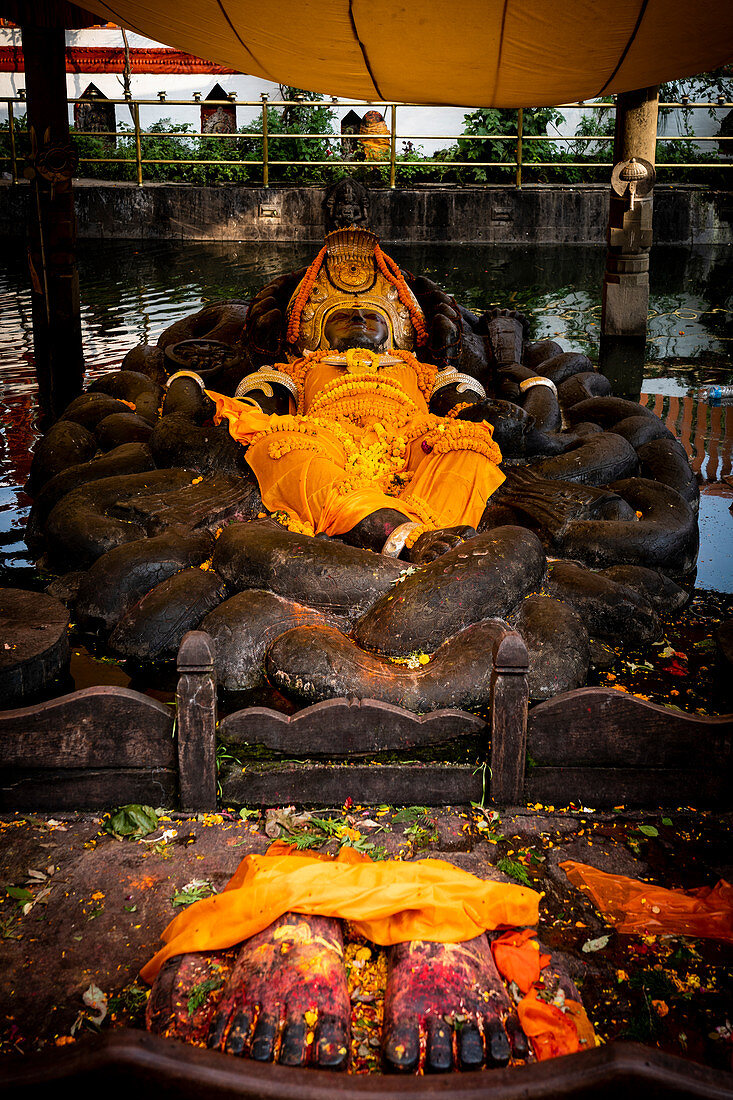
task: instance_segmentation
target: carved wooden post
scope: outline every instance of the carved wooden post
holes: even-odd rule
[[[494,644],[491,689],[491,797],[496,803],[508,805],[523,801],[527,731],[528,689],[527,677],[528,659],[526,647],[521,635],[514,631],[508,631]]]
[[[607,237],[608,249],[602,296],[600,367],[614,385],[614,392],[637,400],[641,389],[647,326],[649,287],[649,252],[652,242],[652,193],[655,177],[654,169],[657,134],[658,87],[652,87],[619,94],[617,98],[612,180]]]
[[[183,638],[178,652],[177,665],[179,676],[177,691],[177,738],[179,773],[179,793],[181,809],[189,811],[207,811],[217,809],[217,785],[215,745],[217,716],[217,696],[211,637],[203,631],[189,631]]]

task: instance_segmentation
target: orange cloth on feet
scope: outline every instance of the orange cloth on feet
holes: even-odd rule
[[[513,981],[523,993],[527,993],[534,984],[539,981],[541,968],[550,963],[550,956],[541,954],[535,931],[529,928],[510,931],[492,941],[491,948],[495,963],[500,972],[509,982]]]
[[[488,498],[505,479],[498,466],[501,456],[488,424],[471,425],[430,414],[414,366],[403,362],[366,376],[350,374],[343,365],[317,361],[304,376],[301,415],[266,415],[254,405],[206,390],[216,405],[215,422],[227,421],[231,436],[248,448],[247,459],[259,482],[264,507],[271,513],[285,513],[290,527],[312,534],[340,535],[350,530],[371,513],[384,508],[395,509],[428,528],[478,524]],[[373,383],[385,379],[379,398],[366,391],[341,398],[328,396],[342,382],[356,388]],[[389,462],[382,444],[394,439],[404,443],[399,461]],[[391,486],[388,493],[378,482],[393,471],[404,476],[404,486]]]
[[[488,929],[537,923],[540,894],[517,885],[484,881],[441,860],[427,859],[414,862],[375,862],[343,847],[335,861],[310,855],[250,855],[245,858],[222,893],[189,906],[167,926],[162,937],[166,944],[140,972],[145,981],[152,982],[164,962],[171,956],[196,951],[207,951],[230,947],[256,934],[286,912],[337,917],[351,921],[359,933],[381,946],[417,939],[457,943],[473,938]]]
[[[543,1000],[541,995],[543,986],[541,970],[551,963],[551,955],[541,954],[535,931],[530,928],[511,930],[491,942],[491,948],[497,968],[506,982],[514,982],[525,996],[517,1003],[517,1012],[522,1028],[532,1044],[538,1061],[595,1047],[595,1033],[582,1005],[574,1000],[565,999],[561,1007]]]
[[[590,1027],[583,1009],[576,1001],[565,1001],[566,1012],[554,1004],[547,1003],[539,997],[537,988],[533,987],[517,1006],[517,1012],[522,1029],[531,1043],[538,1060],[544,1060],[566,1054],[574,1053],[581,1049],[581,1035],[575,1019],[577,1008],[581,1011],[583,1017]],[[589,1037],[586,1031],[584,1046],[593,1046],[595,1041],[588,1042]]]
[[[687,891],[663,888],[624,876],[605,873],[591,866],[571,861],[560,864],[572,885],[586,890],[607,921],[613,924],[618,932],[630,934],[644,931],[657,934],[674,934],[733,941],[733,885],[721,879],[713,888],[708,887]]]

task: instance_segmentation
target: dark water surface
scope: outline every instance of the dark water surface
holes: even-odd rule
[[[652,252],[649,338],[641,401],[653,405],[685,445],[702,486],[699,588],[733,593],[733,524],[729,509],[733,495],[729,484],[733,435],[733,405],[711,408],[696,395],[703,382],[733,383],[733,260],[729,249],[660,247]],[[79,249],[83,334],[88,381],[117,366],[128,349],[139,343],[154,343],[167,325],[199,309],[206,302],[225,297],[248,298],[276,274],[308,264],[318,248],[312,244],[115,242],[81,241]],[[553,337],[567,350],[581,350],[597,362],[604,249],[579,246],[391,245],[387,249],[403,267],[434,279],[466,306],[477,311],[496,306],[522,309],[529,316],[533,338]],[[29,286],[24,250],[19,242],[6,242],[0,262],[0,411],[4,428],[0,464],[0,584],[30,584],[33,563],[21,535],[30,503],[21,489],[27,477],[33,443],[38,437]]]

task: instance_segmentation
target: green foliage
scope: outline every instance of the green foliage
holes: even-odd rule
[[[497,868],[503,873],[529,887],[532,887],[532,882],[524,865],[516,860],[513,860],[507,856],[500,859],[497,864]]]
[[[127,804],[106,817],[103,823],[104,831],[118,839],[125,837],[134,839],[149,835],[158,828],[158,815],[152,807],[138,804]]]
[[[291,100],[301,96],[308,96],[302,103],[281,108],[267,107],[270,178],[272,182],[312,183],[333,182],[333,170],[329,166],[277,165],[276,161],[317,161],[341,158],[340,140],[333,140],[335,114],[332,108],[322,105],[323,96],[304,92],[297,88],[280,85],[281,99]],[[324,138],[292,137],[277,137],[283,134],[294,135],[323,134]],[[258,121],[242,132],[261,132],[261,120]],[[262,157],[262,139],[255,143],[259,148],[258,157]]]
[[[21,907],[33,900],[33,895],[31,891],[26,888],[10,886],[11,887],[6,887],[6,894],[15,901]]]
[[[205,1003],[210,993],[217,991],[222,987],[224,983],[222,978],[209,978],[205,979],[193,986],[187,1002],[187,1009],[189,1017],[194,1015],[197,1010]]]
[[[428,808],[423,806],[408,806],[400,809],[392,816],[392,824],[413,824],[428,815]]]
[[[269,175],[271,183],[327,185],[350,173],[367,184],[389,184],[389,165],[313,163],[342,160],[343,151],[335,111],[318,95],[281,85],[281,99],[299,101],[283,108],[267,105]],[[149,126],[140,140],[142,161],[142,175],[144,181],[177,182],[201,185],[223,183],[259,185],[263,177],[263,144],[261,116],[229,136],[201,136],[193,126],[164,118]],[[512,184],[515,176],[518,112],[513,109],[482,108],[465,114],[462,134],[456,144],[430,155],[407,139],[395,156],[397,186],[424,183]],[[555,106],[523,109],[523,178],[526,183],[609,182],[614,120],[613,99],[607,96],[608,108],[584,110],[573,140],[553,141],[566,117]],[[657,163],[660,182],[689,182],[724,187],[730,184],[731,172],[719,166],[723,153],[733,154],[733,143],[663,140],[657,146]],[[130,123],[120,122],[116,138],[74,135],[81,162],[79,174],[83,178],[132,181],[137,179],[135,133]],[[724,68],[660,86],[660,101],[732,99],[733,84]],[[15,117],[15,143],[20,175],[29,147],[25,115]],[[675,118],[679,137],[690,131],[693,108],[661,108],[659,116]],[[707,109],[710,116],[720,122],[719,134],[733,132],[733,112],[713,106]],[[0,122],[0,156],[5,158],[1,170],[8,172],[10,152],[8,121]],[[302,161],[297,165],[277,162]]]
[[[216,891],[212,885],[208,880],[198,879],[194,879],[173,894],[171,901],[172,907],[185,907],[196,902],[212,896]]]

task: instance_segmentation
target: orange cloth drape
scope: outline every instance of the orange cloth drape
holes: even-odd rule
[[[330,431],[328,410],[318,413],[318,431],[312,434],[298,430],[304,419],[263,414],[257,407],[207,390],[207,395],[216,403],[215,422],[227,421],[231,436],[248,448],[247,459],[259,482],[263,505],[270,513],[286,513],[291,523],[310,533],[337,536],[351,530],[369,514],[384,508],[397,509],[412,520],[430,527],[450,527],[465,524],[477,526],[489,497],[505,479],[497,464],[501,456],[493,441],[490,425],[475,426],[495,460],[473,449],[424,450],[422,440],[439,423],[453,424],[430,415],[413,367],[403,364],[390,368],[389,376],[397,382],[414,412],[399,430],[410,441],[402,468],[409,478],[402,492],[387,495],[377,486],[361,484],[342,491],[349,477],[347,457],[335,426]],[[303,402],[304,418],[324,388],[345,375],[344,367],[323,362],[315,364],[305,376]],[[371,446],[377,438],[372,426],[339,420],[362,450]],[[271,452],[274,445],[286,451],[275,458]],[[395,414],[401,410],[400,397],[394,400]]]
[[[375,111],[368,111],[365,115],[360,126],[359,135],[370,135],[367,137],[361,136],[360,143],[366,160],[382,160],[389,159],[390,153],[390,131],[382,115]]]
[[[541,969],[549,963],[550,956],[541,954],[535,931],[529,928],[510,931],[492,941],[491,947],[495,962],[501,974],[509,981],[514,981],[522,993],[527,993],[535,983],[539,981]]]
[[[714,887],[705,887],[690,891],[667,889],[624,876],[605,873],[590,866],[567,860],[560,865],[573,885],[586,890],[607,921],[613,924],[618,932],[625,933],[645,932],[684,935],[733,941],[733,885],[721,879]]]
[[[544,1060],[562,1055],[575,1053],[582,1049],[592,1049],[595,1045],[595,1033],[581,1004],[571,1000],[565,1000],[562,1009],[542,1000],[536,987],[532,988],[517,1006],[517,1012],[522,1029],[531,1043],[538,1060]]]
[[[595,1044],[595,1033],[582,1005],[572,999],[565,999],[561,1007],[542,998],[543,987],[542,970],[550,964],[551,956],[541,953],[535,930],[529,928],[511,930],[491,942],[491,949],[497,968],[506,981],[515,983],[524,996],[517,1004],[517,1012],[521,1026],[532,1046],[538,1061],[593,1048]]]
[[[517,885],[484,881],[441,860],[427,859],[414,862],[374,862],[344,847],[336,860],[326,860],[309,855],[250,855],[245,858],[222,893],[193,904],[169,924],[162,935],[165,945],[141,971],[142,978],[151,983],[165,960],[174,955],[195,951],[208,951],[233,946],[259,932],[286,912],[337,917],[351,921],[360,934],[382,946],[417,939],[460,943],[489,929],[536,924],[538,917],[539,893]]]

